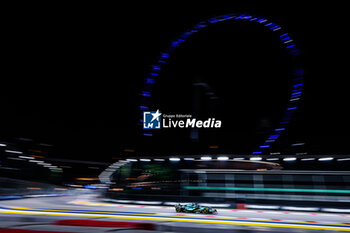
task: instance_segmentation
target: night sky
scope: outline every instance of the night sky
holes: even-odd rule
[[[223,24],[197,35],[175,54],[156,89],[154,102],[163,112],[188,113],[192,111],[193,81],[199,79],[210,84],[218,98],[214,112],[204,108],[202,116],[222,118],[224,126],[220,131],[203,132],[202,141],[198,144],[190,142],[187,130],[161,131],[152,138],[141,137],[141,127],[138,123],[140,98],[142,83],[155,59],[178,35],[199,22],[216,16],[232,13],[245,13],[266,17],[281,24],[289,31],[302,51],[303,64],[305,69],[305,93],[301,108],[289,131],[273,151],[294,152],[289,148],[291,143],[306,142],[306,147],[297,152],[342,154],[349,153],[348,142],[349,122],[348,105],[348,56],[349,46],[346,31],[349,21],[343,5],[271,5],[265,4],[244,6],[243,4],[230,5],[196,4],[153,5],[147,4],[139,5],[135,3],[123,6],[93,5],[50,5],[9,7],[4,21],[2,51],[1,129],[0,136],[5,141],[20,137],[29,138],[54,145],[54,156],[74,159],[105,160],[118,155],[126,148],[133,148],[138,153],[204,153],[208,152],[237,153],[251,153],[263,138],[264,134],[277,122],[287,101],[291,74],[290,62],[272,35],[257,28],[235,23]],[[218,151],[211,151],[208,147],[213,144],[221,146]]]

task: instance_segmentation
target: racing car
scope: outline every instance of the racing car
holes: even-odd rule
[[[175,208],[176,212],[194,213],[211,214],[217,214],[217,210],[213,208],[206,206],[201,206],[197,204],[193,203],[192,204],[188,204],[184,205],[179,204],[175,205]]]

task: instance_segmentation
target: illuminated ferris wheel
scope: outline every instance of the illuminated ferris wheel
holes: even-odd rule
[[[282,46],[288,54],[292,57],[293,63],[293,75],[292,85],[287,107],[282,118],[279,122],[276,128],[275,128],[252,154],[262,154],[265,149],[270,147],[286,130],[298,108],[303,92],[303,69],[300,64],[300,52],[290,34],[284,30],[281,26],[265,18],[242,14],[243,15],[237,15],[231,14],[229,15],[225,15],[213,18],[199,23],[179,36],[176,40],[172,41],[167,49],[157,57],[157,62],[152,67],[151,71],[145,79],[143,89],[141,94],[142,96],[141,100],[140,111],[145,111],[149,110],[152,103],[152,95],[155,83],[160,79],[160,72],[165,64],[167,63],[172,53],[186,41],[190,37],[194,34],[204,29],[220,22],[232,20],[238,21],[242,21],[260,25],[273,33],[278,37]],[[143,136],[152,136],[152,131],[148,130],[143,130]],[[140,115],[140,121],[143,122],[143,117]]]

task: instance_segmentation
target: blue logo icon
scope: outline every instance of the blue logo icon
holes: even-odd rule
[[[145,111],[143,114],[143,128],[146,129],[160,129],[161,127],[161,114],[158,109],[157,111]]]

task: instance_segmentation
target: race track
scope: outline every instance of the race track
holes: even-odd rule
[[[223,232],[328,232],[350,232],[350,214],[332,214],[324,213],[268,211],[253,210],[219,209],[217,215],[190,214],[176,213],[173,207],[167,206],[133,205],[120,204],[104,202],[93,195],[77,195],[75,196],[46,197],[1,201],[0,204],[0,227],[4,229],[27,229],[46,232],[108,232],[117,231],[128,232],[217,232],[218,229]],[[119,222],[140,223],[151,223],[153,227],[150,231],[149,226],[143,228],[127,225],[119,228]],[[11,232],[8,230],[2,232]]]

